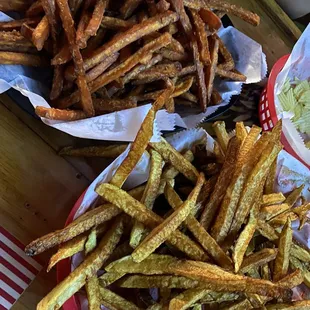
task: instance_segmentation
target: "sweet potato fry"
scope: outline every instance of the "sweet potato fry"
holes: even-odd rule
[[[99,99],[93,99],[93,104],[95,109],[96,115],[100,115],[106,113],[118,111],[133,108],[137,106],[137,102],[135,100],[131,99],[101,99],[97,98]]]
[[[26,17],[36,17],[42,13],[44,12],[41,2],[42,1],[34,1],[31,5],[27,10],[25,14]]]
[[[85,259],[70,275],[61,282],[46,296],[41,300],[36,309],[59,309],[64,303],[68,299],[80,289],[85,283],[88,278],[95,276],[97,272],[107,258],[113,251],[119,241],[123,231],[123,218],[121,217],[116,219],[111,228],[106,234],[100,242],[97,248],[89,255]]]
[[[103,16],[101,23],[101,27],[108,29],[120,30],[122,31],[126,30],[135,25],[135,22],[129,20],[125,20],[113,17],[107,16]]]
[[[192,30],[192,26],[188,16],[185,10],[183,0],[170,0],[170,2],[172,6],[179,16],[180,20],[180,22],[186,34],[189,38],[191,38]]]
[[[236,136],[239,141],[240,141],[241,145],[242,145],[246,138],[248,134],[248,133],[243,123],[244,122],[237,122],[236,125]]]
[[[101,300],[100,291],[99,281],[96,275],[95,276],[89,277],[86,281],[85,285],[87,296],[88,302],[88,306],[89,310],[96,310],[100,309],[101,304]]]
[[[213,11],[206,8],[204,8],[199,10],[199,14],[202,19],[206,25],[207,29],[211,32],[215,32],[215,31],[219,30],[222,25],[220,18],[216,15]]]
[[[64,64],[70,61],[72,57],[71,53],[70,52],[69,46],[67,40],[63,45],[59,52],[57,53],[51,61],[51,64],[55,66],[55,65],[59,65]]]
[[[181,173],[194,183],[196,182],[199,175],[199,174],[196,168],[179,153],[163,138],[161,138],[161,142],[158,142],[150,143],[150,146],[160,153],[164,160],[172,165]]]
[[[87,43],[87,39],[84,34],[85,34],[85,30],[91,18],[91,13],[86,10],[85,9],[82,13],[77,29],[76,34],[76,43],[77,43],[79,48],[82,49],[86,47]]]
[[[167,90],[160,96],[158,98],[150,110],[145,118],[137,135],[134,142],[131,146],[130,151],[127,156],[122,163],[122,164],[117,170],[111,180],[110,183],[119,187],[122,187],[127,178],[136,165],[140,159],[148,144],[153,134],[153,124],[155,116],[157,109],[161,108],[174,89],[167,88]]]
[[[154,40],[143,47],[128,59],[124,62],[115,68],[101,75],[93,81],[89,83],[89,87],[92,93],[111,82],[120,77],[130,70],[139,63],[141,59],[147,55],[152,53],[159,49],[163,46],[171,42],[171,38],[170,34],[166,33],[157,39]],[[68,97],[58,101],[58,107],[66,108],[79,101],[79,92],[77,91],[73,93]]]
[[[211,61],[210,65],[206,69],[206,76],[205,81],[206,79],[207,94],[207,98],[208,102],[210,102],[213,89],[213,87],[215,75],[217,71],[218,58],[219,44],[219,40],[215,37],[217,36],[211,36],[210,38],[209,36],[210,56],[210,61]]]
[[[23,24],[26,24],[30,26],[33,26],[39,23],[40,19],[40,17],[31,17],[33,18],[28,18],[16,20],[1,22],[0,23],[0,31],[9,31],[16,30],[20,29]]]
[[[279,249],[275,260],[273,278],[274,281],[278,281],[282,279],[283,277],[287,275],[289,265],[289,261],[290,251],[292,244],[293,230],[292,230],[290,217],[288,217],[287,222],[282,231],[279,240]]]
[[[96,192],[108,201],[113,201],[113,204],[120,208],[126,213],[148,227],[153,228],[157,226],[164,220],[156,214],[151,210],[147,209],[145,206],[122,190],[115,186],[110,184],[102,184],[97,187]],[[199,260],[204,260],[205,255],[202,249],[194,242],[186,236],[181,233],[177,230],[169,236],[168,240],[171,244],[191,257],[195,257]]]
[[[34,30],[32,34],[32,41],[33,43],[39,51],[42,50],[43,47],[46,40],[48,39],[49,35],[49,24],[48,20],[46,16],[44,16]]]
[[[148,209],[152,209],[154,202],[157,197],[160,184],[163,163],[162,158],[155,150],[150,150],[151,156],[150,171],[147,183],[141,201]],[[130,237],[130,244],[132,248],[136,248],[139,244],[145,232],[145,229],[143,224],[136,221],[132,229]]]
[[[168,11],[157,15],[143,22],[132,27],[128,30],[114,37],[110,41],[94,51],[90,56],[85,59],[84,64],[84,69],[87,70],[93,67],[97,64],[101,62],[106,57],[119,51],[126,46],[146,35],[158,30],[178,20],[178,17],[176,13]],[[74,75],[74,70],[72,67],[68,67],[68,74]]]
[[[45,67],[49,64],[48,63],[45,58],[36,55],[21,53],[12,52],[0,51],[0,64],[15,65],[19,64],[20,65],[30,66],[39,67]]]
[[[25,53],[29,53],[33,54],[38,53],[36,49],[30,41],[23,35],[16,31],[9,32],[7,31],[1,31],[0,34],[0,50],[3,51],[7,51]]]
[[[126,20],[127,19],[132,15],[135,10],[139,5],[141,2],[142,4],[142,0],[125,0],[124,3],[120,9],[121,17]]]
[[[83,66],[83,59],[76,43],[76,34],[74,26],[74,22],[71,14],[70,9],[66,0],[56,0],[59,8],[59,12],[68,41],[71,53],[73,58],[75,69],[77,76],[77,85],[81,94],[81,102],[83,109],[84,113],[88,116],[94,116],[95,113],[90,92],[86,81],[85,72]]]
[[[51,120],[70,121],[74,121],[87,118],[87,116],[85,112],[78,110],[64,110],[52,108],[48,108],[40,106],[35,107],[35,112],[38,116],[46,118]]]
[[[247,77],[235,69],[231,70],[233,71],[229,71],[222,69],[221,70],[218,66],[216,69],[216,74],[223,78],[234,81],[245,82],[247,78]]]
[[[190,10],[191,16],[193,20],[194,28],[195,26],[196,39],[198,42],[200,55],[200,59],[205,66],[210,65],[211,62],[210,57],[209,46],[208,39],[205,27],[205,25],[199,14],[200,13],[195,10]]]
[[[193,190],[184,203],[180,206],[166,219],[162,223],[152,230],[136,249],[133,251],[132,256],[133,260],[137,262],[141,262],[156,250],[179,226],[187,217],[193,210],[195,206],[198,196],[203,185],[205,181],[204,175],[200,174],[198,178],[197,182]]]

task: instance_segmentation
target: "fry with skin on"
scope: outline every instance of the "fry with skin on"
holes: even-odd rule
[[[262,204],[264,205],[279,204],[283,203],[286,199],[286,197],[282,194],[284,193],[278,192],[280,193],[275,193],[267,194],[263,195],[262,200]]]
[[[199,174],[196,168],[188,161],[178,152],[163,138],[162,137],[160,142],[149,143],[150,146],[154,149],[162,156],[165,161],[170,163],[172,165],[181,173],[191,181],[194,183],[197,181]]]
[[[310,263],[310,253],[309,251],[305,249],[293,242],[290,250],[290,254],[295,257],[299,259],[300,261],[308,263],[309,261]]]
[[[61,282],[46,296],[41,300],[36,309],[59,309],[64,303],[68,299],[80,289],[85,283],[87,279],[96,275],[96,273],[117,245],[123,232],[123,220],[122,217],[116,219],[110,229],[103,238],[96,249],[89,255],[85,259],[70,275]]]
[[[49,24],[48,20],[46,16],[44,16],[34,30],[32,34],[32,41],[33,43],[39,51],[42,50],[43,47],[46,40],[48,39],[49,35]]]
[[[217,105],[221,103],[222,101],[222,97],[218,91],[213,87],[212,93],[211,96],[211,105]]]
[[[298,270],[302,272],[303,280],[303,282],[309,289],[310,285],[310,273],[303,263],[297,258],[295,257],[290,257],[289,259],[290,263],[290,267],[294,270],[296,271]]]
[[[132,108],[137,107],[137,103],[135,99],[130,98],[128,99],[108,99],[96,98],[94,99],[93,100],[93,104],[95,109],[96,115],[99,115],[111,112],[113,112]]]
[[[288,217],[287,222],[282,231],[280,235],[279,242],[279,250],[277,256],[275,260],[274,269],[273,279],[274,281],[278,281],[280,280],[287,274],[289,265],[289,261],[290,251],[292,243],[293,231],[291,226],[291,222],[290,217]]]
[[[15,65],[19,64],[20,65],[30,66],[39,67],[46,67],[48,64],[46,60],[46,59],[41,56],[30,54],[12,52],[4,51],[0,51],[0,64],[11,65],[11,64]]]
[[[167,33],[158,38],[154,40],[147,44],[130,57],[125,61],[118,66],[108,72],[104,73],[94,80],[89,83],[89,88],[92,93],[120,77],[137,65],[146,55],[151,54],[158,50],[163,46],[171,42],[171,35]],[[79,101],[80,96],[79,91],[76,91],[70,95],[70,96],[58,101],[58,107],[62,108],[66,108]]]
[[[131,27],[135,24],[135,22],[128,20],[123,20],[118,18],[107,16],[103,16],[100,26],[104,28],[110,29],[125,30]]]
[[[35,107],[35,112],[38,116],[53,120],[69,121],[73,121],[87,118],[87,114],[85,112],[78,110],[65,110],[52,108],[48,108],[40,106]]]
[[[123,19],[127,19],[133,14],[134,10],[138,7],[141,2],[142,4],[142,0],[125,0],[124,3],[120,9],[121,16]]]
[[[218,142],[221,148],[224,152],[225,153],[227,152],[227,148],[229,140],[229,137],[227,131],[226,132],[225,122],[221,121],[216,121],[212,126],[215,132],[217,139]]]
[[[99,281],[96,275],[86,280],[85,286],[87,295],[88,303],[89,310],[96,310],[100,309],[101,301],[100,290]]]
[[[170,0],[170,2],[172,6],[179,16],[180,20],[180,22],[186,34],[190,39],[192,31],[192,26],[188,16],[185,10],[183,0]]]
[[[124,160],[121,165],[117,170],[111,180],[110,183],[119,187],[123,187],[122,186],[140,159],[148,144],[153,134],[153,124],[155,117],[156,112],[163,106],[165,102],[170,96],[173,91],[173,87],[166,89],[158,98],[149,111],[143,122],[139,131],[133,143],[127,156]]]
[[[295,301],[291,303],[285,304],[277,303],[279,304],[271,304],[266,306],[266,309],[269,310],[284,310],[282,309],[289,310],[305,310],[309,309],[310,305],[310,301],[308,300],[305,300],[301,301]]]
[[[210,290],[204,289],[188,289],[170,300],[169,307],[169,309],[175,309],[182,310],[190,308],[195,302],[203,298],[209,291]]]
[[[189,215],[185,221],[185,224],[187,227],[214,261],[224,268],[228,269],[232,269],[232,262],[231,260],[216,242],[201,225],[196,219],[193,215]],[[174,190],[168,182],[165,188],[165,196],[172,208],[175,209],[179,208],[183,202],[178,195]]]
[[[218,67],[217,67],[215,71],[216,71],[216,74],[222,78],[223,78],[234,81],[245,82],[247,79],[247,77],[235,69],[234,69],[231,71],[225,70]]]
[[[31,26],[35,25],[39,22],[41,18],[36,16],[36,17],[21,19],[17,20],[5,21],[0,22],[0,31],[10,31],[21,28],[22,25],[25,24]]]
[[[87,240],[85,244],[85,255],[89,254],[92,250],[93,251],[95,247],[96,249],[97,243],[97,231],[95,226],[94,229],[93,227],[88,235]]]
[[[193,210],[195,206],[198,196],[203,185],[205,181],[203,174],[199,175],[196,185],[191,193],[188,197],[186,201],[180,206],[166,219],[149,233],[145,239],[141,242],[131,255],[135,262],[141,262],[151,254],[171,235],[173,231],[179,227],[179,226],[187,217]]]
[[[206,8],[202,8],[199,10],[199,14],[206,25],[206,27],[210,32],[214,32],[220,29],[222,25],[220,18],[216,15],[213,11]]]
[[[152,209],[154,202],[157,197],[160,184],[163,163],[162,158],[156,151],[152,150],[150,152],[151,156],[150,171],[147,183],[141,201],[147,208]],[[135,221],[134,225],[131,232],[130,239],[130,244],[132,248],[136,248],[140,242],[145,232],[145,229],[143,224],[137,221]]]
[[[146,226],[150,228],[154,228],[164,221],[163,219],[156,214],[151,210],[147,209],[143,204],[133,198],[124,191],[111,184],[102,184],[97,187],[96,192],[101,196],[108,201],[112,201],[116,206],[135,219],[142,223]],[[205,260],[205,254],[203,250],[194,242],[189,238],[176,230],[168,237],[168,241],[174,246],[185,253],[190,257],[200,260]]]
[[[243,122],[237,122],[236,125],[236,136],[239,141],[240,141],[241,145],[242,145],[246,138],[248,134],[248,133],[245,127]]]
[[[298,187],[292,191],[286,199],[285,202],[286,203],[290,206],[293,207],[296,202],[300,197],[305,185],[302,185]]]
[[[270,169],[270,171],[267,177],[264,189],[264,192],[266,195],[271,194],[274,192],[274,185],[276,177],[277,167],[277,159],[275,159]]]
[[[113,283],[117,281],[122,278],[125,274],[125,273],[110,272],[106,272],[101,276],[99,278],[99,282],[101,287],[105,287],[109,286]]]
[[[234,69],[235,65],[233,58],[231,54],[227,48],[224,43],[219,37],[217,34],[216,36],[219,41],[219,52],[222,57],[223,57],[224,61],[223,63],[218,64],[217,68],[229,71],[233,69]]]
[[[50,99],[53,100],[57,99],[59,97],[61,93],[64,88],[64,66],[60,65],[58,65],[54,67],[53,79],[51,92],[50,93]],[[57,114],[61,114],[60,112]]]
[[[267,206],[262,207],[261,210],[260,218],[264,220],[268,221],[280,214],[283,213],[290,208],[289,205],[284,203],[284,204],[269,205]]]

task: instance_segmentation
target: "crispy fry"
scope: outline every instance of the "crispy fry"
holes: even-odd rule
[[[85,283],[88,278],[94,276],[99,269],[118,243],[123,232],[123,221],[122,217],[118,218],[111,227],[111,228],[104,237],[101,241],[96,249],[88,256],[85,259],[71,274],[60,283],[46,296],[41,300],[36,309],[58,309],[62,306],[64,302],[79,290]]]
[[[192,279],[199,280],[199,285],[204,286],[204,288],[222,292],[220,291],[231,292],[241,292],[256,293],[261,295],[265,295],[273,297],[282,296],[285,298],[290,296],[290,290],[282,287],[269,281],[254,279],[247,277],[236,275],[225,271],[217,266],[201,262],[185,260],[179,260],[176,258],[164,255],[160,255],[152,254],[142,262],[136,263],[128,256],[112,263],[105,269],[110,272],[116,271],[130,273],[138,273],[148,275],[173,274],[188,277]]]
[[[217,137],[217,140],[220,145],[221,148],[224,152],[225,153],[227,152],[227,148],[229,140],[229,137],[227,131],[226,132],[225,122],[221,121],[214,122],[212,126],[214,130]]]
[[[120,9],[121,16],[123,19],[127,19],[133,14],[134,10],[138,7],[141,2],[142,4],[142,0],[125,0],[124,3]]]
[[[216,74],[220,76],[222,78],[228,79],[229,80],[242,82],[246,82],[247,78],[247,77],[235,69],[231,70],[233,71],[228,71],[217,67],[216,70]]]
[[[87,238],[87,240],[85,244],[85,255],[89,254],[92,250],[93,251],[95,247],[96,249],[97,243],[97,231],[95,226],[94,228],[92,228]]]
[[[109,112],[113,112],[128,109],[133,108],[137,106],[137,102],[133,99],[102,99],[96,98],[98,99],[93,99],[93,104],[95,109],[96,115],[98,115],[103,114]]]
[[[146,258],[167,239],[172,233],[187,217],[193,210],[195,206],[198,196],[203,185],[205,181],[203,174],[198,177],[197,183],[193,190],[186,201],[180,206],[165,220],[153,230],[150,233],[133,252],[132,255],[134,261],[139,262],[143,261]]]
[[[290,206],[293,207],[296,202],[300,197],[302,192],[304,188],[304,185],[302,185],[298,187],[292,191],[286,199],[285,202],[286,203]]]
[[[60,95],[64,87],[64,77],[63,79],[64,68],[62,65],[58,65],[54,67],[53,79],[52,88],[50,94],[50,99],[53,100],[57,99]],[[61,114],[60,111],[59,114]]]
[[[190,10],[190,11],[195,29],[196,33],[196,38],[198,42],[200,55],[200,58],[202,62],[205,66],[210,65],[211,61],[210,57],[209,46],[207,35],[205,28],[205,25],[198,12],[198,11],[194,10]]]
[[[70,52],[70,51],[68,43],[69,42],[65,42],[60,50],[54,57],[51,61],[51,64],[54,65],[59,65],[64,64],[71,60],[72,56]]]
[[[185,221],[185,223],[188,228],[194,236],[199,242],[206,251],[214,260],[216,262],[221,266],[230,270],[232,266],[232,261],[225,253],[216,242],[201,225],[193,215],[189,215]],[[165,196],[171,206],[175,209],[179,208],[183,203],[179,196],[174,190],[168,183],[165,189]]]
[[[219,176],[216,183],[214,190],[212,193],[209,201],[206,205],[200,218],[200,222],[205,229],[208,230],[213,221],[216,214],[221,203],[223,197],[230,182],[232,176],[234,172],[235,164],[235,159],[237,154],[239,150],[240,145],[237,139],[232,138],[228,144],[227,155],[223,166]]]
[[[199,10],[199,13],[202,19],[206,25],[206,27],[209,31],[213,32],[219,30],[222,25],[220,18],[216,15],[213,11],[206,8],[203,8]]]
[[[271,194],[274,192],[274,185],[276,177],[277,169],[277,159],[275,159],[270,169],[270,171],[267,177],[265,185],[264,191],[266,195]]]
[[[150,171],[148,180],[141,201],[147,208],[152,209],[154,202],[157,197],[160,184],[163,163],[162,158],[155,150],[151,150],[151,156]],[[130,239],[130,243],[131,247],[136,248],[140,242],[144,232],[146,231],[143,224],[136,221],[132,229]]]
[[[263,195],[263,197],[262,204],[264,205],[279,204],[284,202],[286,198],[285,197],[282,192],[278,193],[274,193]]]
[[[218,68],[221,69],[229,71],[233,69],[234,69],[235,65],[233,58],[231,54],[227,48],[224,43],[219,37],[217,34],[216,36],[219,41],[219,52],[225,62],[218,64]]]
[[[151,147],[155,149],[156,151],[160,153],[164,160],[172,165],[181,173],[194,183],[196,182],[199,175],[199,174],[196,168],[179,153],[163,138],[161,138],[161,142],[149,143]]]
[[[130,151],[127,156],[122,163],[122,164],[117,170],[111,180],[110,183],[119,187],[123,185],[130,173],[134,168],[140,159],[150,140],[153,134],[153,124],[155,116],[156,111],[162,107],[166,100],[170,95],[173,89],[168,88],[161,96],[160,95],[150,110],[145,118],[137,135],[134,142],[131,146]]]
[[[24,33],[20,33],[16,31],[8,32],[4,31],[0,31],[0,49],[3,51],[19,52],[35,54],[37,51],[27,36],[24,35]],[[25,27],[22,29],[25,29],[26,25]]]
[[[171,61],[186,61],[188,58],[188,54],[184,52],[184,53],[177,52],[172,50],[168,48],[169,46],[166,48],[162,48],[160,51],[160,53],[163,57],[164,58]]]
[[[35,112],[38,116],[53,120],[69,121],[73,121],[87,118],[87,116],[85,112],[78,110],[64,110],[52,108],[48,108],[40,106],[35,107]]]
[[[143,22],[132,27],[120,35],[117,36],[107,43],[93,52],[91,56],[87,57],[84,62],[84,69],[87,70],[93,67],[97,64],[101,62],[106,57],[119,51],[126,46],[142,37],[160,29],[164,27],[173,22],[177,22],[178,18],[177,14],[170,11],[157,15]],[[69,71],[73,76],[74,71],[72,67],[69,67],[67,72],[69,75]]]
[[[74,26],[74,22],[71,14],[70,9],[66,0],[56,0],[59,8],[59,12],[68,41],[70,50],[73,57],[74,65],[77,76],[77,85],[81,94],[81,103],[84,111],[87,116],[94,116],[95,112],[94,108],[92,103],[91,94],[87,85],[84,68],[83,67],[83,59],[80,52],[78,47],[75,41],[76,39],[76,34]]]
[[[248,133],[243,123],[244,122],[237,122],[236,125],[236,136],[238,140],[239,140],[241,145],[242,145],[246,138],[248,134]]]
[[[126,213],[148,227],[153,228],[163,222],[163,219],[140,203],[125,192],[110,184],[101,184],[96,190],[98,194],[108,201],[113,201],[113,203],[120,208]],[[182,251],[184,251],[190,257],[194,257],[200,260],[204,260],[204,253],[202,249],[194,242],[190,239],[178,231],[176,231],[170,235],[168,239],[170,243]]]
[[[14,64],[14,65],[18,64],[27,66],[42,67],[46,67],[48,63],[47,63],[46,59],[40,56],[29,54],[10,52],[0,51],[0,64],[8,64],[6,65]]]
[[[128,29],[134,25],[135,23],[135,22],[128,20],[123,20],[118,18],[106,16],[103,16],[101,23],[101,27],[109,29],[124,30]]]
[[[35,17],[31,18],[27,18],[23,19],[0,22],[0,31],[10,31],[18,29],[24,24],[31,26],[33,26],[37,24],[40,20],[42,18],[38,17]]]
[[[135,305],[122,297],[107,289],[100,287],[101,300],[102,304],[110,309],[123,309],[134,310],[138,310],[141,308],[139,308]]]
[[[26,17],[35,17],[39,15],[44,12],[41,2],[42,1],[34,1],[31,5],[27,10],[25,14]]]
[[[279,250],[275,260],[273,277],[274,281],[278,281],[280,280],[287,274],[289,265],[289,261],[290,251],[292,243],[293,230],[292,230],[290,217],[288,217],[287,222],[282,231],[279,240]]]
[[[42,50],[43,47],[46,40],[48,39],[49,35],[49,25],[48,20],[46,16],[44,16],[34,30],[32,34],[32,41],[33,43],[39,51]]]
[[[300,270],[302,273],[303,278],[303,282],[309,289],[310,285],[310,273],[306,267],[302,263],[299,259],[292,256],[291,256],[289,260],[290,260],[290,267],[295,270]],[[284,278],[283,279],[284,281]]]
[[[298,220],[298,217],[294,212],[290,211],[286,211],[276,216],[267,222],[271,225],[276,228],[280,226],[282,226],[286,224],[288,218],[290,217],[292,222]]]
[[[85,285],[88,301],[88,306],[89,310],[96,310],[100,309],[101,301],[100,290],[99,281],[96,275],[91,277],[86,281]]]
[[[222,97],[218,91],[213,87],[212,93],[211,96],[211,105],[217,105],[221,103],[222,101]]]
[[[242,273],[246,273],[252,268],[261,266],[269,262],[274,260],[276,258],[278,251],[275,249],[271,249],[265,248],[258,252],[252,254],[244,258],[244,259],[241,266],[240,267],[240,272]]]
[[[182,310],[190,308],[195,302],[203,298],[209,291],[210,290],[204,289],[188,289],[170,300],[169,307],[169,309],[178,310]]]
[[[125,273],[110,272],[106,272],[108,273],[104,273],[99,279],[99,282],[101,287],[105,287],[110,286],[110,285],[123,277]]]
[[[261,210],[260,218],[264,220],[268,221],[280,214],[284,212],[290,208],[289,205],[284,203],[284,204],[269,205],[267,206],[262,207]]]
[[[206,72],[206,80],[207,94],[207,98],[208,102],[210,102],[213,89],[215,74],[217,71],[218,57],[219,45],[219,41],[215,36],[211,36],[210,38],[209,36],[210,55],[210,59],[211,61],[210,66],[207,67]]]
[[[194,103],[198,102],[198,98],[193,94],[189,91],[185,92],[181,94],[180,95],[179,97]]]
[[[89,83],[89,87],[92,93],[111,82],[120,77],[130,70],[141,61],[145,55],[151,54],[165,45],[171,43],[171,35],[167,33],[156,39],[146,45],[129,58],[124,62],[115,68],[101,75],[93,81]],[[79,101],[79,93],[78,91],[58,102],[58,106],[62,108],[66,108]]]
[[[293,242],[291,246],[290,253],[293,256],[299,259],[299,260],[303,262],[308,263],[310,262],[310,252],[303,248]]]

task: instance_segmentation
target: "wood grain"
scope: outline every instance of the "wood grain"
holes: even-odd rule
[[[267,57],[268,68],[271,69],[276,61],[284,55],[289,54],[301,34],[301,31],[274,0],[228,0],[228,2],[241,6],[258,14],[261,18],[261,22],[258,27],[254,27],[234,16],[230,15],[229,16],[236,28],[250,37],[262,45],[263,50]]]

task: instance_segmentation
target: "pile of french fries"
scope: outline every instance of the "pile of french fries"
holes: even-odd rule
[[[259,17],[253,13],[220,0],[126,0],[122,1],[96,0],[36,0],[25,12],[25,18],[16,21],[0,22],[0,64],[18,64],[41,67],[51,64],[54,72],[50,96],[51,108],[37,107],[36,112],[39,116],[56,120],[77,120],[135,107],[139,104],[148,103],[156,100],[168,83],[175,84],[175,91],[164,105],[168,112],[174,112],[176,105],[196,107],[204,112],[208,105],[215,105],[221,102],[221,94],[213,87],[215,76],[233,81],[245,81],[246,77],[236,70],[233,57],[217,34],[221,24],[220,17],[227,13],[235,14],[253,25],[259,25]]]
[[[84,253],[85,259],[71,274],[56,286],[38,305],[37,309],[59,309],[67,300],[84,287],[88,296],[89,309],[100,309],[101,304],[111,309],[309,309],[310,301],[292,301],[292,289],[303,283],[310,287],[310,275],[308,268],[310,261],[310,252],[298,244],[293,237],[292,222],[299,220],[300,230],[308,220],[307,215],[310,205],[304,202],[296,207],[296,202],[301,200],[302,187],[296,189],[286,197],[273,191],[276,174],[277,157],[282,148],[280,141],[281,127],[280,121],[272,132],[261,133],[261,128],[254,126],[248,131],[242,123],[237,123],[234,137],[229,136],[222,121],[213,124],[217,138],[213,155],[207,154],[205,145],[196,145],[180,154],[163,137],[160,142],[150,142],[156,112],[161,109],[174,91],[172,84],[157,99],[148,113],[129,152],[109,182],[97,186],[96,191],[102,198],[99,205],[78,218],[63,229],[51,233],[31,242],[25,250],[28,255],[35,255],[59,245],[59,249],[50,259],[48,270],[61,260],[80,252]],[[145,152],[150,154],[150,172],[147,183],[126,192],[121,188]],[[151,295],[151,288],[156,288],[157,296]]]

